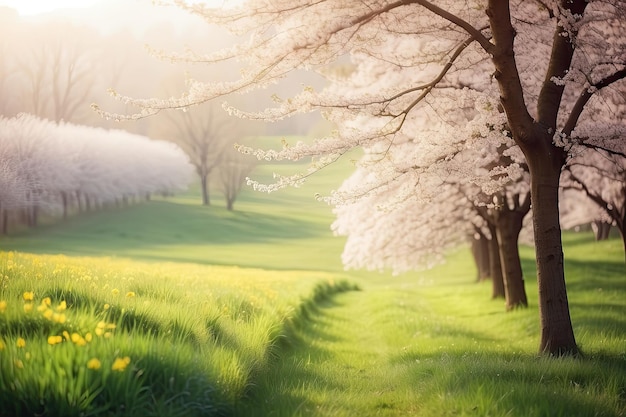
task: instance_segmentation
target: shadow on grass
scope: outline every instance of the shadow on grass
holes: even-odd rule
[[[229,212],[223,209],[196,205],[180,204],[167,201],[153,201],[121,209],[112,209],[83,214],[55,224],[40,227],[6,238],[0,239],[0,248],[7,250],[15,250],[33,253],[121,254],[130,249],[183,245],[221,245],[255,243],[271,244],[275,240],[301,239],[318,235],[320,231],[318,224],[310,224],[302,220],[267,213],[247,212]]]

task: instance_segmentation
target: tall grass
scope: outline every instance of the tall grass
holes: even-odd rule
[[[0,260],[0,415],[47,415],[70,416],[105,415],[144,416],[203,416],[228,415],[236,402],[242,398],[253,378],[267,367],[275,345],[311,301],[332,293],[354,288],[325,273],[284,272],[166,263],[153,264],[109,258],[83,258],[1,252]]]

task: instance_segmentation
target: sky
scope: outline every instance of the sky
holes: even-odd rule
[[[107,0],[0,0],[0,6],[7,6],[17,10],[19,14],[24,16],[35,15],[43,13],[47,13],[59,9],[76,9],[89,7],[101,2],[103,3]],[[192,0],[188,3],[202,2],[216,6],[221,6],[224,4],[236,4],[236,1],[212,0]]]
[[[76,8],[83,8],[91,6],[98,2],[100,0],[0,0],[0,6],[7,6],[17,10],[20,15],[34,15],[49,12],[57,9]]]

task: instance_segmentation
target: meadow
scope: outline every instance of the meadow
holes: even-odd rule
[[[313,194],[334,188],[345,167],[336,166],[312,178],[308,186],[268,195],[245,191],[232,212],[227,212],[216,197],[212,207],[201,207],[196,189],[175,198],[158,199],[136,206],[91,213],[0,239],[0,416],[409,416],[626,416],[626,284],[621,241],[616,238],[596,243],[588,233],[565,233],[565,255],[571,313],[583,357],[555,359],[537,356],[539,329],[532,248],[521,248],[530,308],[506,313],[501,300],[490,300],[490,283],[477,283],[468,249],[451,254],[449,262],[435,269],[398,276],[343,270],[339,259],[343,239],[333,237],[328,226],[333,217],[328,207],[314,200]]]

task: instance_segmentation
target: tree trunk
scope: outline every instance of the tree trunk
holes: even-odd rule
[[[564,273],[564,265],[558,205],[558,196],[559,182],[562,164],[562,160],[557,154],[561,151],[550,144],[546,144],[547,149],[535,149],[531,152],[525,152],[531,175],[531,188],[537,271],[541,332],[540,351],[554,355],[576,354],[579,352],[575,339],[570,316]]]
[[[489,241],[489,251],[490,269],[492,281],[492,299],[501,298],[505,297],[504,281],[502,273],[502,267],[500,258],[499,247],[496,231],[494,226],[488,225],[491,233],[491,238]]]
[[[594,233],[595,241],[599,241],[608,239],[610,232],[611,224],[606,222],[600,221],[594,221],[591,226]]]
[[[488,279],[491,275],[489,253],[489,241],[482,233],[478,233],[479,238],[477,239],[470,235],[471,245],[471,250],[477,271],[477,283]]]
[[[506,305],[506,310],[509,311],[521,307],[527,307],[528,304],[519,254],[518,238],[522,227],[523,218],[527,212],[522,213],[504,208],[497,215],[497,221],[496,232],[502,268],[502,273],[504,280],[504,285]]]
[[[208,185],[208,175],[202,175],[200,176],[201,182],[202,200],[202,204],[209,207],[210,203]]]

